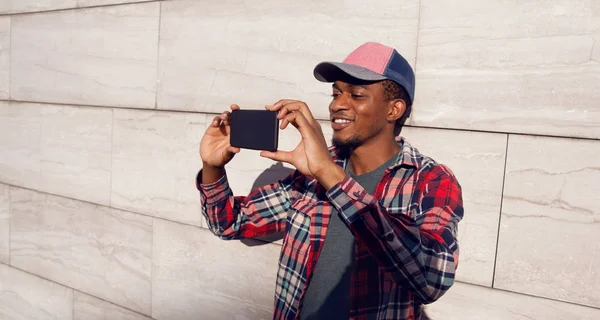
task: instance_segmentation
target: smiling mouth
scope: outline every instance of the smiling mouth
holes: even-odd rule
[[[343,119],[333,119],[332,122],[338,124],[342,124],[349,123],[353,122],[351,120]]]
[[[331,120],[331,126],[334,131],[339,131],[351,126],[352,125],[354,121],[352,120],[336,118]]]

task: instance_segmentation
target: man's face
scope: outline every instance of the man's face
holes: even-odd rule
[[[336,81],[332,86],[332,101],[329,106],[331,125],[334,132],[332,141],[335,146],[354,149],[371,139],[385,133],[384,129],[391,123],[388,120],[388,115],[390,108],[390,102],[386,97],[382,82],[378,82],[369,84],[356,85],[341,81]]]

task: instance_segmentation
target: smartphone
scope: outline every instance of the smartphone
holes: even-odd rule
[[[265,110],[233,110],[230,117],[230,144],[235,147],[257,150],[276,151],[278,147],[279,125],[279,119],[277,119],[277,112]]]

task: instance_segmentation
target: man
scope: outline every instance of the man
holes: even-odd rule
[[[328,149],[320,126],[305,103],[292,100],[281,100],[266,109],[278,112],[282,130],[292,124],[301,134],[301,143],[292,151],[260,152],[263,157],[292,164],[297,169],[286,178],[258,189],[244,197],[235,197],[229,187],[224,167],[240,150],[229,145],[229,111],[214,118],[201,141],[200,152],[204,165],[197,178],[204,214],[213,233],[223,239],[253,238],[285,230],[276,283],[274,319],[421,319],[422,305],[434,302],[452,286],[458,262],[457,225],[463,215],[461,188],[450,169],[421,154],[403,138],[396,138],[410,111],[414,95],[414,73],[407,61],[394,49],[381,44],[369,42],[357,48],[341,63],[324,62],[316,66],[314,74],[319,81],[332,83],[332,99],[329,108],[333,132],[332,147]],[[233,104],[232,110],[240,108]]]

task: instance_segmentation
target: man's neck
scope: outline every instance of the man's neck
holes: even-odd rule
[[[400,147],[394,138],[387,137],[383,139],[372,140],[362,145],[354,150],[351,155],[349,161],[350,168],[355,175],[361,175],[375,170],[387,161],[400,150]]]

